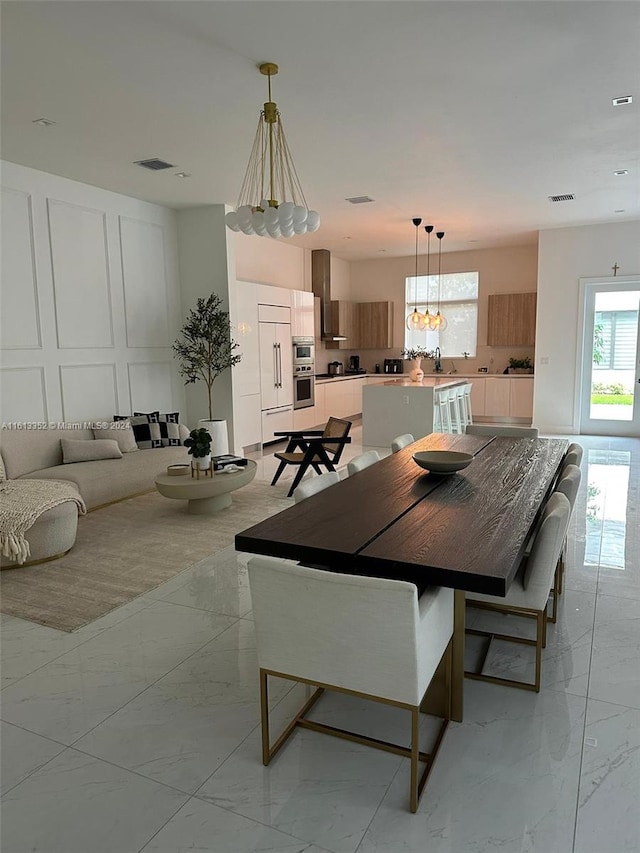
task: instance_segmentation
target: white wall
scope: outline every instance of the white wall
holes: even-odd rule
[[[180,324],[180,313],[175,214],[172,210],[11,163],[2,162],[2,275],[0,299],[0,344],[2,351],[0,421],[66,421],[103,419],[137,410],[183,411],[184,397],[170,347]]]
[[[477,270],[479,275],[477,358],[473,359],[455,359],[454,363],[457,369],[475,373],[478,366],[487,366],[491,373],[502,372],[510,357],[534,356],[533,348],[487,347],[488,296],[497,293],[533,292],[537,288],[537,248],[534,244],[517,247],[446,253],[442,254],[442,273],[448,273]],[[392,350],[364,350],[360,352],[363,366],[370,370],[385,358],[397,358],[404,345],[404,334],[406,317],[405,298],[405,278],[415,275],[415,256],[409,257],[370,260],[351,263],[350,298],[355,301],[368,301],[389,300],[394,302],[394,346]],[[431,275],[437,271],[437,255],[434,251],[433,239],[430,266]],[[419,256],[419,272],[426,275],[426,252]],[[445,370],[451,369],[451,360],[447,359],[443,365]]]
[[[538,259],[538,302],[535,393],[534,398],[534,424],[545,432],[568,433],[578,432],[579,426],[579,414],[574,395],[578,362],[577,345],[582,319],[579,315],[580,279],[601,277],[606,280],[613,276],[612,267],[618,263],[618,276],[632,276],[640,274],[640,220],[626,222],[547,230],[540,231]]]

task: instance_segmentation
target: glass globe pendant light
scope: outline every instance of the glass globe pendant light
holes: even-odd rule
[[[414,310],[407,317],[406,322],[406,326],[409,331],[423,331],[426,329],[425,316],[419,312],[417,308],[418,266],[418,239],[419,227],[422,221],[422,218],[413,218],[412,221],[416,229],[415,244],[415,276],[414,281],[415,295]]]
[[[442,332],[447,328],[447,321],[445,317],[441,315],[440,308],[441,278],[441,256],[442,240],[445,236],[445,232],[436,232],[436,236],[439,241],[438,266],[438,287],[437,308],[437,312],[435,316],[431,316],[430,325],[430,330]]]
[[[424,323],[425,329],[431,329],[431,323],[434,316],[430,314],[429,307],[429,296],[430,274],[430,236],[433,231],[434,227],[433,225],[426,225],[425,228],[428,238],[427,261],[427,289],[426,310],[424,316]]]

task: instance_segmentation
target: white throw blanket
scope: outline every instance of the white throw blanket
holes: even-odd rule
[[[21,480],[0,481],[0,553],[4,556],[23,564],[30,555],[30,548],[25,534],[43,513],[67,501],[72,501],[76,503],[81,514],[86,514],[86,507],[74,484],[68,482],[52,480]]]

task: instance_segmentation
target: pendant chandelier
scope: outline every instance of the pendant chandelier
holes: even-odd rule
[[[430,271],[430,236],[433,231],[434,227],[433,225],[428,225],[424,227],[428,237],[427,260],[427,304],[426,311],[424,315],[424,325],[426,329],[430,329],[432,321],[435,319],[434,315],[431,315],[429,309],[429,293]]]
[[[412,221],[415,228],[415,266],[414,289],[414,310],[407,317],[406,326],[409,331],[423,331],[426,329],[425,316],[418,311],[417,304],[418,274],[418,239],[419,227],[422,221],[422,218],[413,218]]]
[[[430,330],[443,332],[447,327],[447,320],[441,315],[440,308],[441,280],[441,258],[442,240],[445,236],[445,232],[436,232],[436,236],[439,241],[438,264],[438,281],[437,304],[437,311],[436,315],[431,317],[430,322]]]
[[[235,211],[228,213],[225,218],[227,226],[234,231],[273,237],[290,237],[316,231],[321,223],[318,212],[309,208],[304,195],[287,142],[280,112],[271,98],[271,77],[278,73],[278,64],[267,62],[259,66],[260,72],[268,77],[268,100],[260,114],[252,149]]]

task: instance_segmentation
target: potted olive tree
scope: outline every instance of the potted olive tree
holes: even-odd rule
[[[172,346],[175,356],[179,362],[179,371],[186,385],[203,381],[207,389],[208,401],[208,419],[202,419],[197,423],[209,432],[213,445],[214,451],[217,455],[229,453],[227,425],[225,420],[213,419],[212,391],[215,380],[224,370],[241,362],[242,354],[234,352],[240,347],[232,338],[229,314],[222,309],[222,301],[215,293],[206,298],[198,298],[195,310],[191,309],[178,337]]]

